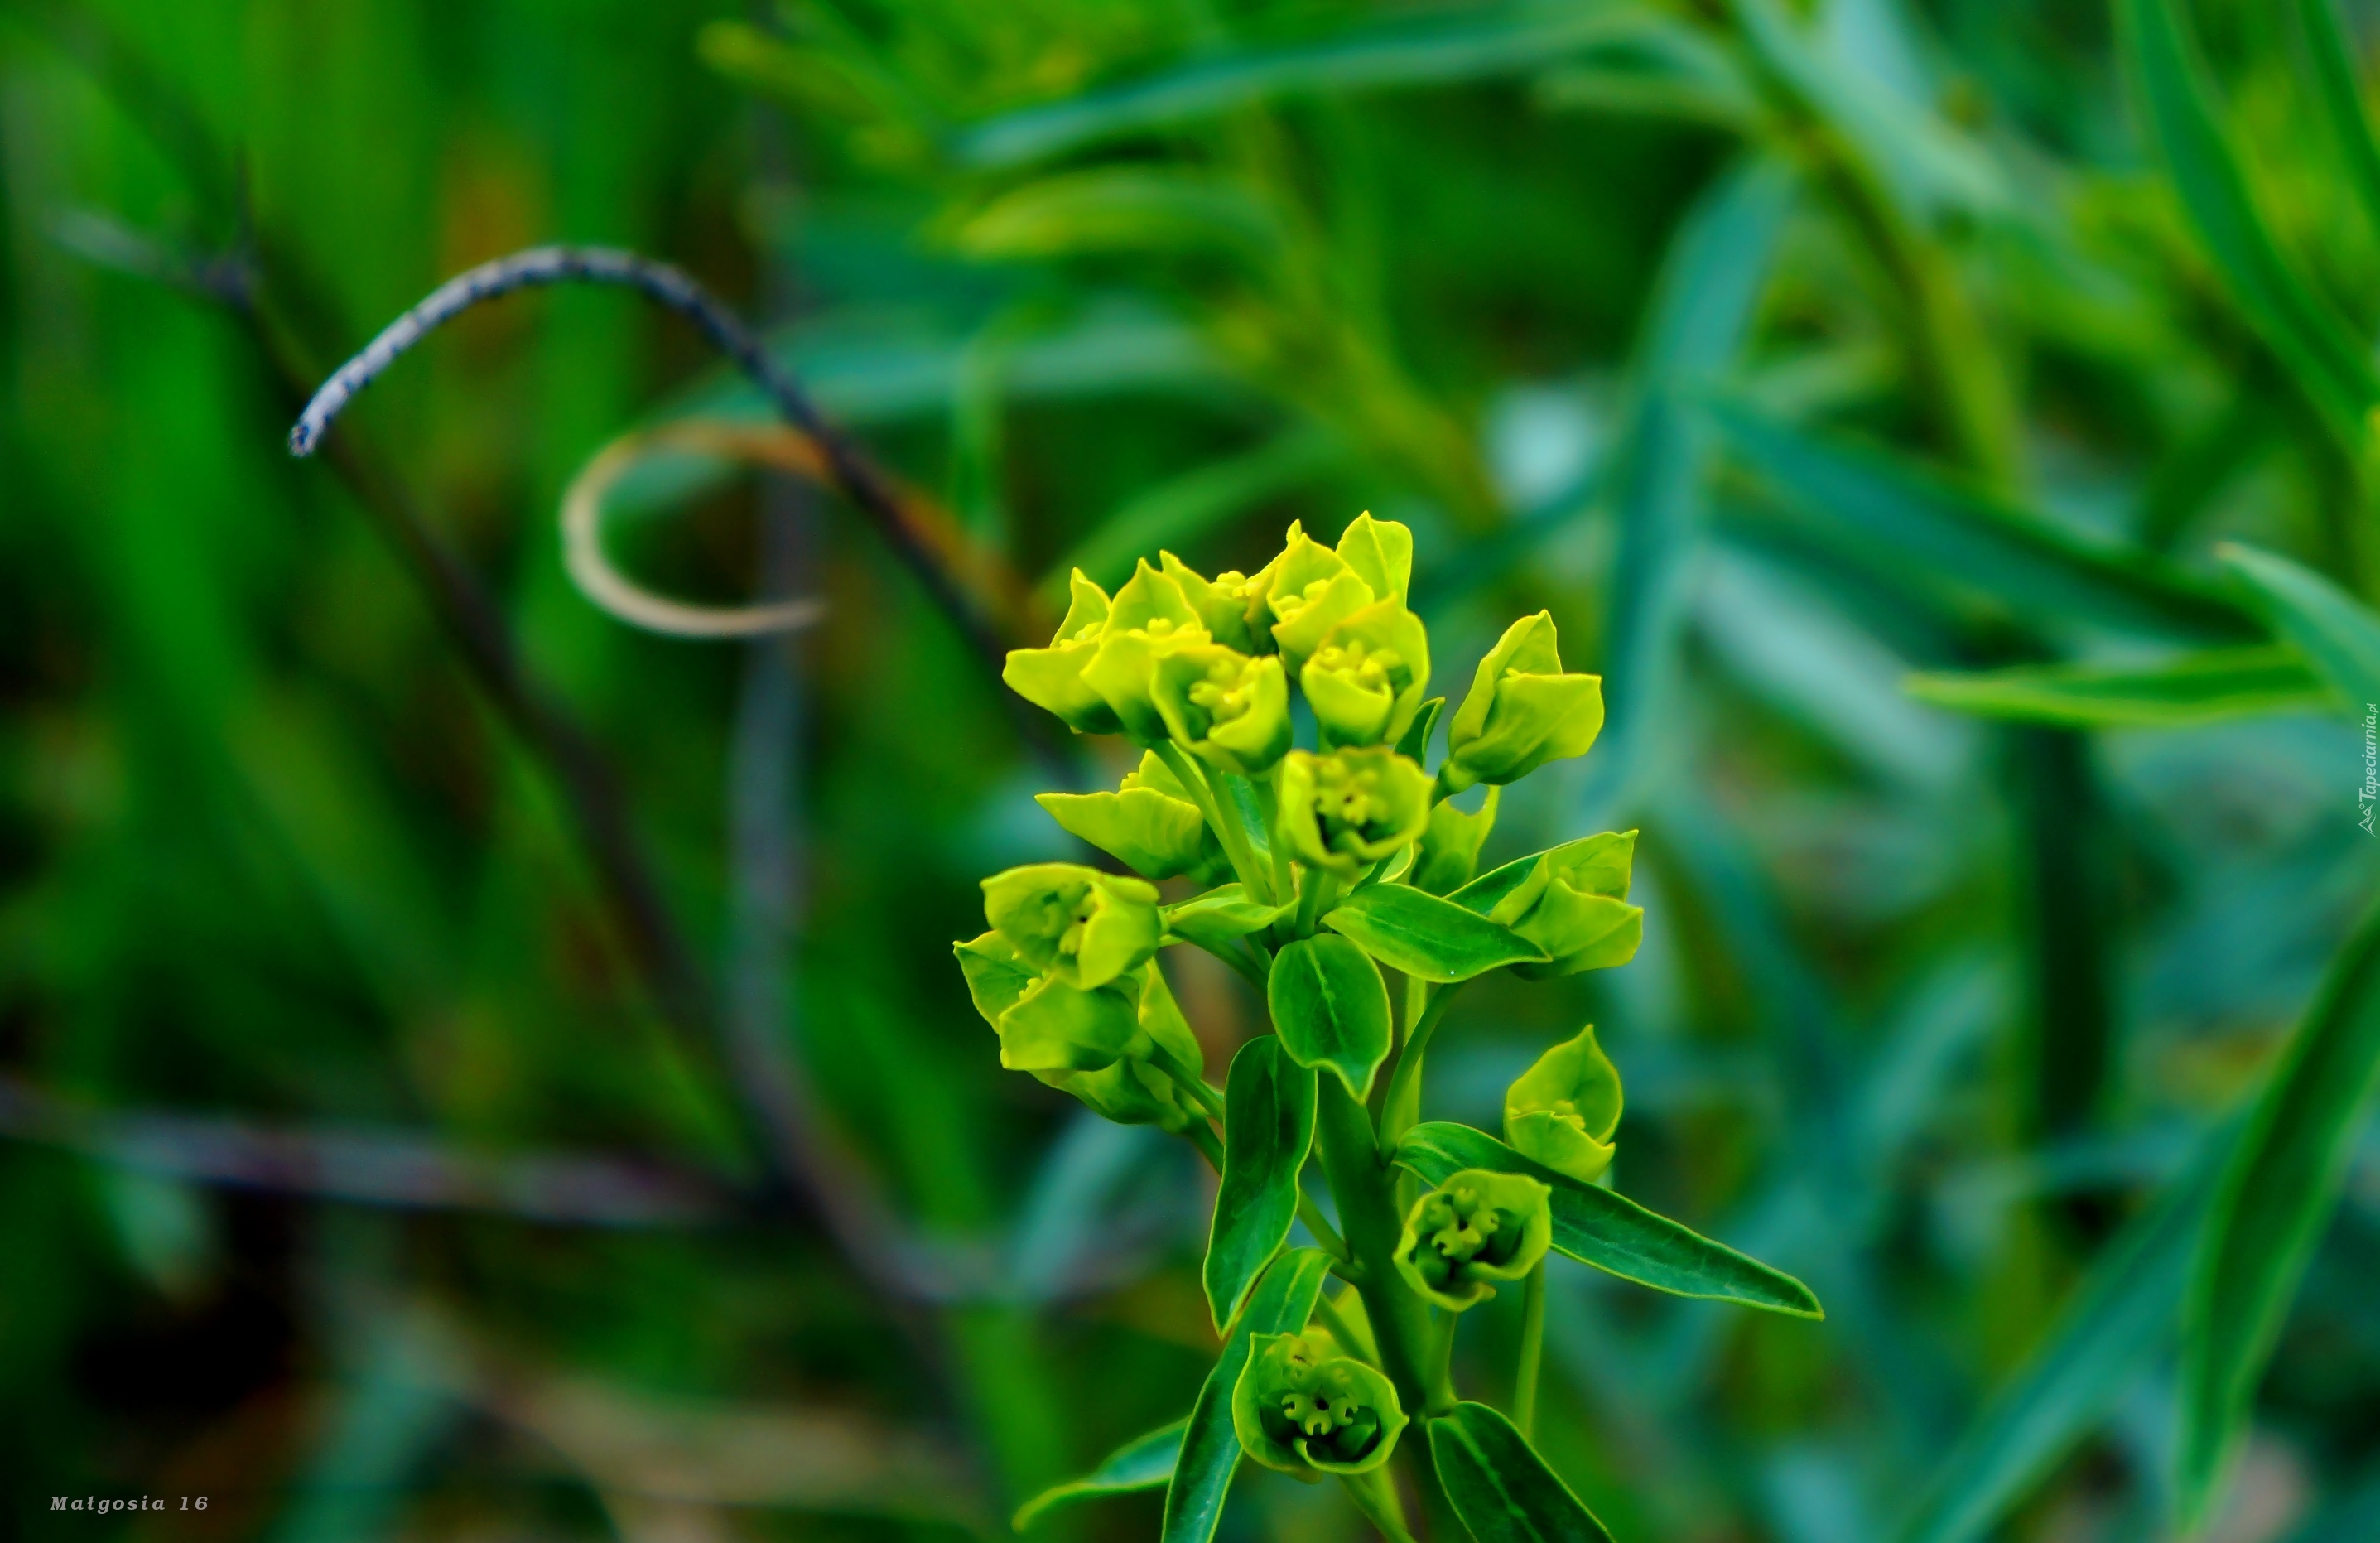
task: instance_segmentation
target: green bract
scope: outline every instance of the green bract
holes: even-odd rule
[[[1408,1421],[1392,1383],[1373,1367],[1344,1354],[1328,1330],[1311,1328],[1302,1334],[1258,1334],[1251,1340],[1251,1355],[1234,1388],[1232,1400],[1232,1420],[1244,1452],[1264,1465],[1306,1478],[1363,1474],[1386,1464]]]
[[[1146,879],[1160,880],[1186,874],[1196,882],[1209,882],[1229,871],[1222,851],[1195,802],[1152,752],[1135,772],[1124,775],[1117,792],[1082,795],[1044,793],[1035,798],[1066,832],[1114,856]]]
[[[1553,1047],[1507,1089],[1503,1116],[1507,1141],[1515,1150],[1545,1166],[1590,1184],[1608,1169],[1614,1152],[1612,1141],[1623,1107],[1619,1073],[1597,1044],[1592,1024],[1572,1039]]]
[[[1621,964],[1633,957],[1642,934],[1642,908],[1626,904],[1634,832],[1594,836],[1507,865],[1455,892],[1451,900],[1503,924],[1537,945],[1550,956],[1549,963],[1517,965],[1514,971],[1529,978],[1545,978]]]
[[[1458,791],[1475,783],[1510,784],[1549,761],[1583,755],[1594,743],[1603,720],[1600,676],[1562,673],[1558,651],[1556,627],[1548,614],[1542,612],[1513,624],[1478,667],[1471,689],[1448,723],[1449,757],[1439,776],[1448,791]]]
[[[1324,756],[1294,750],[1282,762],[1279,789],[1280,826],[1282,836],[1301,859],[1349,878],[1419,839],[1427,825],[1430,809],[1430,780],[1416,762],[1385,748],[1342,749]]]
[[[1207,1315],[1225,1336],[1220,1356],[1183,1421],[1118,1454],[1137,1487],[1168,1473],[1163,1535],[1169,1543],[1209,1543],[1242,1455],[1310,1481],[1336,1475],[1382,1537],[1411,1535],[1402,1496],[1430,1486],[1480,1539],[1605,1536],[1528,1444],[1543,1311],[1525,1311],[1512,1420],[1463,1398],[1453,1384],[1455,1317],[1514,1279],[1536,1287],[1549,1248],[1648,1288],[1815,1318],[1819,1306],[1802,1284],[1603,1187],[1621,1107],[1620,1078],[1589,1027],[1546,1052],[1507,1090],[1503,1141],[1465,1125],[1421,1122],[1426,1052],[1455,990],[1503,970],[1532,979],[1625,962],[1638,946],[1642,912],[1627,902],[1634,832],[1597,834],[1477,872],[1504,784],[1589,747],[1602,719],[1598,679],[1561,670],[1553,622],[1541,613],[1508,629],[1452,715],[1430,690],[1428,632],[1409,606],[1413,541],[1404,527],[1362,516],[1329,548],[1292,525],[1281,551],[1252,574],[1201,575],[1171,553],[1141,565],[1112,598],[1077,572],[1067,618],[1049,646],[1009,655],[1009,683],[1081,732],[1126,735],[1143,749],[1114,792],[1039,796],[1062,828],[1124,862],[1140,880],[1057,862],[1014,869],[985,882],[989,933],[955,947],[977,1008],[998,1033],[1001,1060],[1120,1123],[1153,1123],[1193,1142],[1221,1175],[1200,1275]],[[1154,954],[1169,944],[1199,947],[1237,972],[1263,1002],[1272,1033],[1247,1039],[1218,1093]],[[1398,1481],[1378,1471],[1396,1450],[1408,1408],[1434,1412]],[[1434,772],[1425,762],[1441,718],[1450,748]],[[1333,1302],[1319,1294],[1326,1269],[1353,1283]],[[1401,1185],[1430,1188],[1394,1224]],[[1160,900],[1151,879],[1197,885]],[[1475,813],[1451,799],[1485,784]],[[1316,1246],[1289,1245],[1300,1218]],[[1318,1167],[1332,1204],[1311,1191]]]
[[[1152,689],[1155,705],[1169,735],[1178,744],[1220,770],[1256,776],[1276,765],[1290,747],[1292,734],[1287,686],[1281,662],[1276,656],[1251,657],[1222,644],[1211,643],[1176,650],[1157,662]]]
[[[1409,1212],[1394,1255],[1395,1267],[1417,1293],[1450,1311],[1462,1311],[1494,1294],[1493,1282],[1520,1280],[1545,1258],[1552,1234],[1548,1185],[1524,1176],[1475,1169],[1455,1172],[1439,1188],[1420,1197]]]
[[[1050,863],[1013,869],[984,881],[986,919],[1033,969],[1074,988],[1089,989],[1104,985],[1154,955],[1163,930],[1155,887],[1139,881],[1110,875],[1079,865]]]

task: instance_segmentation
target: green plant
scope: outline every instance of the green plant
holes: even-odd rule
[[[1310,1481],[1336,1476],[1368,1519],[1392,1538],[1409,1536],[1408,1500],[1383,1476],[1395,1460],[1436,1537],[1598,1536],[1602,1529],[1529,1447],[1549,1251],[1663,1290],[1817,1318],[1817,1301],[1800,1283],[1601,1189],[1621,1112],[1620,1077],[1588,1029],[1548,1051],[1508,1093],[1505,1136],[1419,1120],[1425,1051],[1459,989],[1499,968],[1536,979],[1625,964],[1637,950],[1642,911],[1627,902],[1634,832],[1590,836],[1475,874],[1500,787],[1591,747],[1603,719],[1599,678],[1562,670],[1554,622],[1543,612],[1514,623],[1477,668],[1433,774],[1425,762],[1446,699],[1430,697],[1427,629],[1409,609],[1411,532],[1365,514],[1330,548],[1292,525],[1282,552],[1254,575],[1202,576],[1168,553],[1110,595],[1077,570],[1069,610],[1048,646],[1009,654],[1008,684],[1082,733],[1124,735],[1143,754],[1114,793],[1041,796],[1058,822],[1142,876],[1131,879],[1065,862],[1020,866],[983,881],[988,931],[955,947],[976,1005],[999,1036],[1001,1059],[1120,1122],[1156,1124],[1197,1145],[1221,1177],[1202,1279],[1224,1350],[1163,1465],[1143,1464],[1144,1487],[1167,1483],[1165,1538],[1205,1543],[1242,1455]],[[1261,992],[1274,1031],[1240,1048],[1219,1093],[1159,961],[1173,944],[1206,950]],[[1519,1282],[1527,1305],[1511,1421],[1458,1396],[1451,1355],[1462,1313]],[[1169,903],[1152,881],[1187,875],[1210,886]],[[1309,1159],[1318,1159],[1329,1210],[1304,1185]],[[1293,680],[1311,714],[1305,736],[1293,732]],[[1481,783],[1488,787],[1475,812],[1448,801]],[[1169,1440],[1162,1431],[1127,1445],[1136,1454]],[[1290,1246],[1301,1218],[1317,1246]]]

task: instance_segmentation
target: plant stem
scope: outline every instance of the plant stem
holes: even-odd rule
[[[1320,916],[1328,905],[1337,886],[1336,876],[1325,869],[1310,869],[1305,870],[1300,891],[1296,927],[1298,937],[1309,937],[1314,934]]]
[[[1318,1294],[1316,1310],[1325,1326],[1347,1351],[1374,1360],[1378,1359],[1378,1346],[1366,1325],[1361,1332],[1332,1300],[1327,1288]]]
[[[1224,1153],[1215,1132],[1204,1120],[1197,1120],[1186,1125],[1182,1133],[1208,1162],[1220,1177],[1224,1165]]]
[[[1295,893],[1296,882],[1287,845],[1280,832],[1278,789],[1279,769],[1277,765],[1255,783],[1259,805],[1269,833],[1269,849],[1272,864],[1273,895],[1277,899]]]
[[[1408,1027],[1404,1047],[1393,1070],[1383,1100],[1379,1136],[1383,1156],[1392,1152],[1398,1140],[1418,1122],[1420,1086],[1424,1051],[1461,982],[1430,990],[1428,983],[1408,978]],[[1412,993],[1417,988],[1427,993],[1426,1008],[1415,1022],[1411,1011]]]
[[[1268,900],[1272,899],[1235,813],[1227,819],[1203,770],[1169,741],[1160,741],[1150,747],[1186,791],[1220,843],[1236,876],[1247,894]]]
[[[1150,1061],[1170,1076],[1193,1098],[1206,1112],[1219,1122],[1225,1118],[1224,1099],[1196,1072],[1184,1063],[1162,1045],[1153,1043],[1148,1051]]]
[[[1451,1372],[1452,1354],[1460,1313],[1440,1308],[1434,1311],[1427,1366],[1427,1410],[1432,1415],[1443,1414],[1452,1409],[1455,1403]]]
[[[1542,1259],[1525,1279],[1524,1289],[1524,1318],[1513,1403],[1513,1422],[1524,1438],[1532,1433],[1542,1360],[1546,1294],[1546,1270]]]
[[[1342,1485],[1366,1519],[1391,1543],[1415,1543],[1401,1515],[1402,1506],[1391,1485],[1387,1482],[1387,1470],[1384,1465],[1362,1475],[1342,1476]]]
[[[1343,1238],[1322,1213],[1312,1197],[1301,1187],[1298,1194],[1297,1215],[1304,1221],[1321,1247],[1354,1273],[1347,1277],[1352,1280],[1362,1273],[1361,1267],[1355,1264]]]
[[[1423,1371],[1430,1331],[1426,1305],[1394,1270],[1393,1257],[1402,1224],[1394,1204],[1393,1172],[1381,1157],[1368,1114],[1336,1077],[1318,1078],[1317,1142],[1351,1255],[1366,1274],[1357,1283],[1380,1355],[1381,1364],[1408,1410],[1429,1408]],[[1465,1536],[1445,1497],[1422,1440],[1400,1442],[1433,1537],[1453,1539]]]

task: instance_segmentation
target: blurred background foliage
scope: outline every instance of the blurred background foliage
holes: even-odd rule
[[[1111,583],[1160,544],[1207,568],[1262,561],[1292,517],[1330,536],[1362,508],[1412,523],[1442,683],[1460,682],[1511,614],[1547,606],[1612,710],[1598,750],[1506,803],[1500,847],[1641,825],[1642,956],[1556,990],[1466,997],[1433,1058],[1447,1116],[1485,1122],[1535,1051],[1592,1019],[1627,1080],[1620,1186],[1811,1282],[1828,1322],[1771,1321],[1554,1271],[1546,1450],[1621,1537],[1827,1543],[2171,1536],[2178,1314],[2210,1160],[2373,891],[2360,728],[2286,667],[2252,719],[2070,730],[1965,716],[1912,697],[1904,677],[2062,660],[2131,663],[2254,634],[2212,552],[2238,539],[2380,593],[2365,433],[2380,249],[2368,146],[2324,113],[2301,6],[1984,0],[1377,5],[1347,0],[683,1],[9,1],[0,45],[0,1465],[23,1527],[65,1535],[50,1494],[208,1494],[209,1510],[75,1524],[163,1538],[997,1537],[1017,1500],[1185,1407],[1210,1353],[1196,1276],[1207,1180],[1186,1154],[1002,1073],[949,957],[993,868],[1070,850],[1029,793],[1119,773],[1120,747],[1024,740],[980,654],[860,518],[813,491],[681,462],[614,535],[624,564],[681,596],[818,592],[829,618],[789,643],[686,643],[628,630],[569,587],[552,515],[574,471],[619,433],[680,415],[765,416],[679,322],[615,293],[556,293],[478,311],[393,373],[347,420],[337,467],[288,460],[285,427],[319,376],[443,275],[533,241],[607,241],[681,262],[766,323],[781,355],[941,518],[955,577],[1015,640],[1040,641],[1073,565]],[[2380,1148],[2366,1132],[2265,1385],[2237,1481],[2206,1535],[2231,1543],[2380,1536]],[[1285,1479],[1245,1475],[1229,1538],[1354,1537],[1353,1513]],[[2165,33],[2208,64],[2211,141],[2146,132]],[[1255,1005],[1193,959],[1176,980],[1217,1067]],[[1153,1537],[1148,1495],[1058,1514],[1048,1536]],[[2244,204],[2201,152],[2234,150]]]

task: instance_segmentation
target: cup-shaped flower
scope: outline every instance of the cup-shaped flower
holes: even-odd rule
[[[1415,761],[1384,747],[1338,750],[1326,755],[1293,750],[1283,759],[1279,783],[1279,816],[1281,833],[1300,859],[1349,878],[1419,838],[1427,827],[1430,808],[1430,779]]]
[[[1075,990],[1091,991],[1137,966],[1156,954],[1164,927],[1158,910],[1159,893],[1151,884],[1073,864],[1050,863],[1014,868],[983,881],[986,917],[992,929],[1008,941],[1031,969]]]
[[[1521,1280],[1543,1259],[1550,1243],[1550,1187],[1536,1179],[1483,1170],[1463,1170],[1450,1175],[1439,1188],[1422,1196],[1410,1210],[1392,1259],[1400,1272],[1421,1295],[1451,1311],[1462,1311],[1495,1294],[1493,1282]]]
[[[1196,1075],[1204,1064],[1199,1048],[1154,961],[1093,990],[1082,990],[1037,972],[1006,937],[996,931],[953,945],[975,1005],[1000,1036],[1002,1063],[1076,1097],[1107,1118],[1123,1124],[1154,1124],[1177,1132],[1199,1116],[1196,1105],[1173,1079],[1173,1066]]]
[[[1381,598],[1342,556],[1308,537],[1299,525],[1292,524],[1285,549],[1274,566],[1265,602],[1271,620],[1270,635],[1293,674],[1301,675],[1306,661],[1339,623]]]
[[[1367,1363],[1343,1354],[1329,1331],[1316,1327],[1301,1334],[1257,1334],[1251,1337],[1249,1358],[1232,1391],[1232,1411],[1234,1428],[1244,1451],[1261,1464],[1306,1478],[1364,1474],[1386,1463],[1408,1421],[1390,1381]]]
[[[1137,771],[1125,774],[1117,791],[1088,794],[1039,794],[1035,799],[1066,832],[1115,857],[1146,879],[1159,880],[1187,874],[1201,884],[1212,882],[1229,870],[1225,855],[1196,805],[1150,751]]]
[[[1021,696],[1060,718],[1079,733],[1117,733],[1122,724],[1105,699],[1083,679],[1084,671],[1098,652],[1112,608],[1109,596],[1077,568],[1072,575],[1070,606],[1049,648],[1014,650],[1006,656],[1002,679]]]
[[[1528,979],[1545,979],[1625,963],[1633,956],[1642,936],[1642,908],[1625,903],[1633,847],[1633,832],[1601,835],[1570,843],[1539,855],[1525,878],[1495,904],[1487,915],[1539,946],[1549,957],[1547,963],[1516,965],[1513,973]]]
[[[1425,698],[1430,674],[1427,634],[1422,622],[1396,600],[1383,600],[1359,610],[1333,627],[1305,665],[1299,679],[1316,717],[1323,747],[1395,743],[1411,724]]]
[[[1166,729],[1151,696],[1158,662],[1175,651],[1207,645],[1212,640],[1177,582],[1143,560],[1131,579],[1114,596],[1095,652],[1081,672],[1081,680],[1105,702],[1126,735],[1147,745],[1166,738]]]
[[[1215,641],[1245,653],[1269,652],[1269,617],[1262,617],[1262,598],[1270,577],[1269,570],[1254,580],[1236,571],[1225,571],[1208,580],[1170,552],[1160,552],[1160,572],[1177,584],[1202,625]]]
[[[1272,768],[1290,748],[1292,731],[1287,686],[1281,659],[1271,656],[1253,658],[1218,643],[1172,652],[1156,663],[1153,694],[1160,715],[1172,739],[1214,767],[1245,775],[1257,775]]]
[[[1377,520],[1366,511],[1346,528],[1336,548],[1336,554],[1362,577],[1377,598],[1404,604],[1408,595],[1414,544],[1410,529],[1399,522]]]
[[[1614,1153],[1613,1137],[1622,1112],[1622,1092],[1618,1072],[1598,1044],[1591,1024],[1572,1039],[1554,1046],[1508,1088],[1504,1108],[1505,1140],[1516,1150],[1545,1166],[1588,1184],[1597,1181],[1609,1167]]]
[[[1475,783],[1510,784],[1552,760],[1583,755],[1594,743],[1603,720],[1600,676],[1561,672],[1556,627],[1548,614],[1542,612],[1514,623],[1478,667],[1469,692],[1449,723],[1449,754],[1439,774],[1449,791],[1458,791]]]

